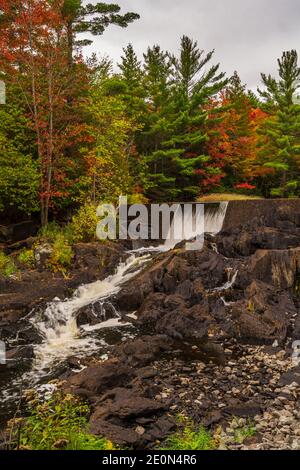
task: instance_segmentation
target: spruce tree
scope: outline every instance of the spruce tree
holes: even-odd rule
[[[147,157],[152,183],[150,190],[150,195],[153,199],[162,200],[186,200],[193,199],[199,194],[201,181],[207,173],[214,172],[215,168],[209,166],[210,157],[204,152],[204,146],[208,138],[205,129],[205,123],[208,117],[206,106],[210,98],[220,92],[227,83],[224,73],[219,73],[219,65],[212,66],[206,70],[207,66],[212,58],[214,51],[207,54],[198,48],[198,43],[185,36],[181,39],[181,48],[179,58],[169,55],[172,67],[172,80],[170,84],[171,99],[168,104],[167,113],[158,123],[164,139],[159,148]]]
[[[262,127],[261,132],[262,138],[260,156],[266,170],[269,170],[269,176],[263,180],[263,189],[266,195],[285,197],[290,196],[300,195],[300,183],[299,179],[300,171],[300,106],[295,99],[296,94],[299,87],[300,73],[300,69],[298,65],[298,56],[296,50],[292,50],[283,53],[281,59],[278,59],[279,79],[277,80],[270,75],[261,74],[265,90],[258,90],[265,103],[264,107],[269,116]]]
[[[120,77],[122,84],[124,85],[123,98],[126,102],[127,106],[127,111],[131,118],[138,120],[142,120],[145,112],[145,92],[143,84],[143,74],[142,65],[137,56],[131,43],[125,48],[123,50],[123,56],[121,56],[121,61],[118,65],[121,72]]]

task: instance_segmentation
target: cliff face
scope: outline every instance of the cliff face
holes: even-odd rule
[[[264,225],[276,226],[280,226],[284,229],[288,230],[294,222],[299,223],[300,211],[300,199],[279,199],[277,200],[256,200],[234,201],[229,201],[223,228],[225,230],[242,225],[247,225],[255,220],[264,220]]]

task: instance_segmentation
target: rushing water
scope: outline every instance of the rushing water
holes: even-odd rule
[[[149,263],[153,256],[153,252],[163,252],[173,249],[177,243],[184,239],[188,240],[195,235],[192,226],[192,220],[185,224],[185,230],[180,240],[176,240],[171,237],[162,245],[155,248],[142,248],[131,253],[126,261],[119,264],[115,273],[104,280],[81,286],[75,292],[71,298],[66,300],[54,299],[42,313],[33,312],[29,321],[42,338],[42,343],[34,346],[34,358],[30,370],[22,373],[7,382],[0,396],[0,407],[6,407],[6,403],[15,399],[20,393],[20,388],[38,388],[50,378],[59,374],[61,365],[69,358],[74,356],[83,358],[97,353],[98,356],[105,355],[109,349],[107,338],[108,332],[114,332],[116,337],[115,341],[122,341],[133,333],[133,327],[131,323],[122,321],[118,310],[112,303],[112,297],[119,292],[123,285],[129,281]],[[218,205],[212,205],[205,213],[205,231],[214,234],[221,230],[226,213],[227,203],[222,203]],[[94,314],[97,324],[78,327],[77,322],[77,314],[83,308],[89,306],[91,311],[96,304],[101,307],[99,316],[97,307]],[[182,224],[181,211],[177,211],[174,216],[171,229],[175,234],[174,229],[177,223]],[[234,272],[223,289],[228,289],[235,281],[236,275]],[[110,312],[110,318],[106,317],[107,308]]]

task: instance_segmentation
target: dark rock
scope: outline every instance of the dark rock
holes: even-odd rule
[[[77,325],[80,326],[89,324],[94,325],[99,323],[116,317],[116,310],[110,302],[96,302],[89,305],[79,310],[76,315]]]
[[[101,419],[94,418],[90,423],[89,429],[92,434],[100,436],[104,436],[112,442],[120,446],[138,446],[141,441],[141,436],[132,429],[118,425],[112,423]]]
[[[7,357],[8,361],[12,360],[25,359],[32,359],[34,356],[34,350],[33,346],[19,346],[15,348],[7,351]]]
[[[228,414],[233,416],[247,418],[253,418],[263,412],[263,409],[261,404],[254,402],[249,402],[245,403],[241,402],[237,402],[236,404],[226,407],[223,412],[224,414]]]
[[[150,379],[156,377],[158,373],[158,371],[152,367],[143,367],[145,368],[138,369],[135,373],[136,376],[142,379]]]
[[[219,423],[222,419],[222,413],[218,410],[214,411],[212,411],[208,413],[204,419],[202,421],[203,426],[207,427],[207,428],[215,424]]]
[[[259,250],[250,260],[248,269],[251,274],[252,278],[263,281],[264,283],[272,285],[279,289],[289,289],[294,287],[298,270],[300,265],[300,248],[296,248],[289,250]]]
[[[82,390],[86,390],[89,392],[93,392],[94,395],[103,393],[107,390],[117,386],[121,386],[127,383],[129,379],[133,377],[133,370],[128,366],[123,364],[116,360],[109,360],[97,366],[92,366],[85,369],[79,373],[70,377],[65,385],[65,389],[76,394],[78,389]]]
[[[282,292],[278,292],[272,285],[268,285],[259,281],[253,281],[250,286],[246,289],[245,295],[245,299],[239,301],[232,305],[231,310],[232,317],[234,321],[234,330],[237,337],[243,338],[249,340],[257,340],[265,342],[283,341],[286,337],[288,324],[286,314],[288,311],[292,316],[295,311],[295,307],[288,293]]]
[[[155,328],[158,333],[165,333],[172,338],[177,339],[186,339],[193,340],[191,339],[201,340],[207,336],[208,329],[209,325],[212,321],[212,317],[210,315],[206,304],[202,305],[196,305],[190,308],[185,308],[172,311],[166,314],[162,319],[158,321]]]
[[[7,226],[0,226],[0,243],[12,243],[21,241],[27,239],[36,235],[40,226],[36,222],[28,220],[30,221],[19,222],[21,223],[14,224]]]
[[[283,387],[287,385],[291,385],[293,383],[297,383],[300,387],[300,367],[296,367],[291,370],[283,374],[280,379],[278,385],[281,387]]]
[[[162,353],[171,349],[172,347],[172,341],[165,335],[159,335],[155,336],[143,336],[132,341],[128,341],[118,347],[116,351],[121,360],[132,367],[141,367],[145,366],[158,359]]]
[[[146,439],[150,442],[156,441],[160,441],[165,438],[172,432],[176,429],[176,425],[175,420],[170,417],[166,417],[162,416],[163,417],[158,418],[152,426],[148,429],[146,434],[144,435],[144,439]]]

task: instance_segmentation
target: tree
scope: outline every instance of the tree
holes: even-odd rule
[[[181,41],[180,57],[170,56],[172,66],[171,97],[167,110],[167,115],[156,124],[164,138],[157,150],[147,157],[152,183],[150,190],[151,197],[158,200],[180,199],[184,200],[193,199],[199,194],[202,182],[209,174],[214,175],[218,170],[209,165],[210,157],[205,152],[205,144],[208,138],[205,128],[205,124],[209,114],[205,108],[210,98],[220,92],[227,82],[224,78],[224,73],[219,73],[219,65],[212,66],[205,72],[205,68],[213,56],[213,51],[207,54],[198,48],[198,44],[188,37],[184,36]]]
[[[92,202],[112,200],[117,202],[119,195],[131,195],[134,191],[134,180],[132,177],[130,165],[130,157],[134,151],[134,142],[132,137],[136,130],[136,123],[128,118],[126,104],[120,95],[114,95],[110,94],[110,86],[109,81],[96,81],[91,89],[89,100],[87,105],[90,118],[89,133],[93,145],[86,154],[86,159],[88,168],[87,181],[87,193]]]
[[[258,90],[260,95],[265,100],[264,109],[268,114],[268,118],[264,123],[260,131],[262,137],[261,142],[260,158],[264,166],[273,178],[269,178],[262,183],[266,195],[278,196],[299,195],[300,191],[299,173],[300,169],[300,105],[295,102],[294,97],[300,85],[300,69],[298,63],[298,56],[296,50],[292,50],[283,53],[281,59],[278,59],[279,79],[277,80],[270,75],[262,74],[262,81],[265,87],[265,90]]]
[[[246,85],[243,85],[236,71],[229,81],[227,86],[217,99],[212,100],[209,106],[209,119],[207,122],[207,131],[209,136],[209,140],[207,144],[207,151],[215,165],[223,170],[220,180],[225,188],[231,190],[237,187],[251,187],[255,190],[255,179],[262,174],[263,171],[258,160],[257,151],[258,136],[257,131],[265,116],[262,110],[256,106],[259,102],[246,92]],[[206,189],[209,190],[211,186],[211,182],[209,178],[205,183]]]
[[[78,59],[74,75],[70,76],[68,69],[67,33],[61,15],[61,0],[13,0],[9,2],[5,0],[0,0],[2,49],[0,53],[1,63],[7,80],[18,90],[29,118],[31,128],[35,135],[38,163],[40,176],[41,221],[43,225],[48,224],[49,210],[55,198],[65,196],[64,192],[56,188],[56,181],[64,181],[64,172],[60,171],[62,159],[65,159],[65,149],[69,146],[73,146],[81,131],[81,126],[78,126],[77,117],[83,90],[85,86],[87,73],[83,64]],[[68,99],[70,96],[74,97],[71,104]],[[70,165],[75,165],[73,160]],[[68,169],[68,164],[63,166]]]
[[[203,182],[207,192],[210,190],[213,184],[218,183],[226,190],[231,190],[241,188],[256,189],[256,178],[262,175],[263,170],[258,159],[257,150],[258,135],[257,130],[262,123],[266,116],[261,109],[252,107],[252,102],[246,93],[244,87],[239,88],[240,93],[232,93],[231,82],[228,87],[223,91],[217,99],[213,99],[209,105],[209,118],[207,122],[207,130],[209,138],[207,145],[207,152],[211,158],[211,162],[222,171],[214,179],[209,178]]]
[[[8,141],[0,130],[0,213],[4,213],[8,218],[13,214],[30,214],[38,210],[39,204],[38,199],[39,177],[38,167],[30,155],[22,154],[18,148]]]
[[[120,15],[119,13],[121,9],[119,5],[115,4],[110,4],[102,2],[98,2],[95,4],[89,3],[84,7],[82,0],[64,0],[62,6],[62,14],[67,25],[68,47],[69,66],[72,66],[74,49],[75,45],[79,45],[79,46],[91,44],[92,40],[86,40],[76,41],[76,35],[79,33],[90,33],[95,36],[102,35],[107,27],[111,24],[119,26],[124,28],[134,21],[140,18],[138,14],[130,12]]]
[[[125,48],[123,50],[123,56],[121,56],[121,61],[118,65],[121,72],[120,77],[122,84],[118,84],[122,87],[119,91],[127,105],[127,112],[131,119],[141,122],[146,111],[145,100],[146,95],[144,87],[142,66],[131,43]]]

